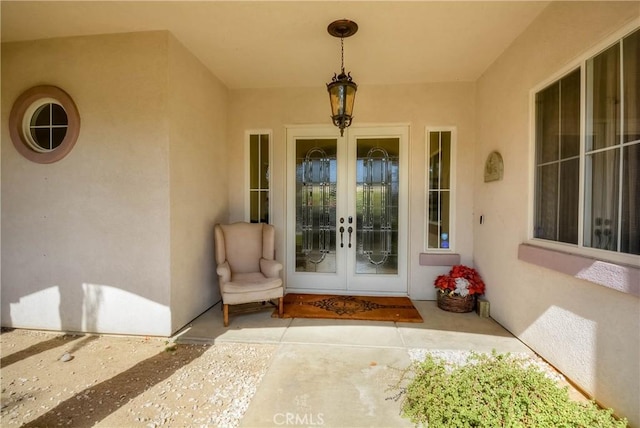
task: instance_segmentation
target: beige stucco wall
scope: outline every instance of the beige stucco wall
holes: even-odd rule
[[[640,336],[637,329],[640,316],[640,300],[636,297],[517,260],[518,245],[527,240],[530,172],[530,90],[552,77],[575,59],[631,20],[640,16],[640,8],[637,2],[581,2],[551,3],[539,17],[489,69],[477,83],[477,142],[474,184],[476,213],[484,215],[484,225],[474,222],[474,251],[476,262],[487,283],[487,297],[491,303],[491,315],[603,404],[614,407],[622,415],[628,417],[633,426],[640,426]],[[504,158],[504,181],[483,183],[483,162],[492,150],[498,150]]]
[[[180,328],[220,299],[214,262],[213,227],[216,222],[226,222],[228,215],[226,142],[227,105],[228,96],[226,87],[219,81],[187,50],[171,35],[169,41],[168,97],[170,170],[171,276],[171,301],[172,331]]]
[[[275,225],[278,259],[285,261],[286,187],[285,125],[328,124],[328,97],[322,81],[315,88],[243,90],[228,91],[166,32],[58,39],[2,45],[1,273],[3,326],[168,335],[217,298],[212,264],[211,225],[218,221],[244,220],[244,132],[248,129],[272,129],[274,139],[272,220]],[[529,171],[529,91],[638,14],[638,3],[553,2],[477,82],[376,86],[361,85],[356,98],[355,122],[361,124],[404,123],[410,125],[409,198],[409,294],[416,299],[434,299],[433,277],[448,269],[419,266],[418,257],[423,248],[425,205],[425,125],[458,127],[455,248],[465,264],[476,264],[487,283],[492,316],[589,392],[640,427],[637,398],[640,394],[640,340],[637,330],[640,304],[637,298],[517,260],[517,247],[527,239]],[[70,93],[79,107],[82,123],[79,141],[68,157],[52,165],[35,165],[18,155],[8,138],[7,123],[11,105],[22,91],[37,84],[55,84]],[[501,152],[505,162],[504,181],[484,184],[482,178],[484,160],[493,149]]]
[[[424,251],[425,207],[425,126],[456,126],[458,134],[458,163],[456,197],[458,214],[456,224],[456,251],[461,254],[463,262],[472,264],[472,176],[466,172],[473,168],[475,96],[475,83],[462,82],[415,85],[360,86],[356,96],[353,124],[382,124],[395,123],[408,124],[410,128],[409,157],[409,228],[410,232],[408,269],[410,295],[417,299],[434,299],[433,278],[449,268],[420,266],[418,260],[420,252]],[[272,221],[276,228],[277,253],[281,262],[285,263],[286,197],[286,172],[286,140],[285,129],[287,125],[330,125],[328,96],[323,81],[313,88],[237,90],[231,91],[229,117],[229,161],[231,165],[229,177],[230,219],[234,221],[244,220],[244,214],[244,132],[249,129],[273,129],[273,165],[271,178],[273,203]]]
[[[140,35],[71,38],[4,44],[2,50],[2,326],[154,334],[167,334],[170,328],[169,291],[168,139],[166,129],[166,62],[167,40],[165,32]],[[74,149],[64,160],[48,165],[35,164],[22,157],[13,146],[7,132],[8,115],[15,99],[25,90],[38,84],[50,84],[63,88],[75,101],[81,116],[80,136]]]
[[[226,172],[224,158],[226,89],[167,32],[151,32],[2,44],[2,326],[168,336],[217,300],[217,292],[212,263],[212,224],[227,217]],[[14,148],[7,133],[9,110],[20,93],[37,84],[59,85],[75,99],[81,118],[81,134],[73,151],[58,163],[43,166],[24,159]]]

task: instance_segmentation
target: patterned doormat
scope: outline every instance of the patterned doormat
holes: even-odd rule
[[[324,295],[306,294],[286,294],[284,298],[284,318],[310,318],[341,319],[422,323],[423,319],[408,297],[358,296]],[[273,316],[277,317],[277,310]]]

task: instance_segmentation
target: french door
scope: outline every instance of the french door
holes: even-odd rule
[[[384,294],[407,295],[406,229],[407,207],[407,180],[406,167],[408,127],[389,127],[353,127],[346,129],[344,138],[339,136],[336,128],[291,127],[287,129],[288,174],[287,223],[287,291],[292,292],[355,294]]]

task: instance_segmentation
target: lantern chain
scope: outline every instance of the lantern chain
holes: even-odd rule
[[[340,38],[341,42],[341,71],[343,75],[344,73],[344,38],[342,37]]]

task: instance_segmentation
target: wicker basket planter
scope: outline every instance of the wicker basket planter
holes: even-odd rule
[[[465,297],[457,295],[450,295],[447,293],[437,292],[437,305],[439,308],[449,312],[464,313],[473,311],[475,306],[476,300],[476,295],[469,295]]]

